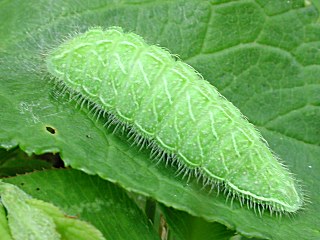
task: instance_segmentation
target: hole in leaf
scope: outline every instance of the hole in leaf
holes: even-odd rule
[[[56,133],[56,130],[53,128],[49,126],[47,126],[46,129],[49,133],[54,134]]]

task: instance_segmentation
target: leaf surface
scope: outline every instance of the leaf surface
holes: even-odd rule
[[[3,204],[0,204],[0,234],[2,239],[5,240],[13,240],[8,224],[7,219],[6,213]]]
[[[95,232],[94,228],[89,228],[83,223],[75,224],[71,219],[78,219],[90,223],[102,232],[106,239],[126,239],[129,235],[131,239],[158,239],[157,235],[152,228],[146,217],[132,200],[126,194],[122,189],[96,176],[91,176],[76,170],[62,170],[49,170],[3,179],[3,181],[16,185],[35,199],[30,200],[29,204],[36,207],[46,214],[52,216],[62,237],[68,236],[71,239],[77,239],[77,235],[86,236],[81,231],[81,224],[87,232]],[[61,210],[67,215],[67,218],[61,218]],[[50,203],[56,206],[50,206]],[[56,210],[58,206],[60,210]]]
[[[39,159],[34,156],[29,156],[20,150],[18,149],[13,149],[9,151],[8,151],[4,149],[0,148],[0,177],[3,177],[14,176],[18,174],[22,174],[27,172],[31,172],[35,170],[40,170],[49,168],[53,168],[53,164],[52,163],[48,161],[44,161],[43,159]]]
[[[236,234],[232,231],[231,231],[224,226],[216,222],[210,223],[201,218],[192,216],[184,212],[180,211],[170,208],[164,207],[166,206],[161,205],[161,210],[169,226],[169,234],[171,239],[180,240],[199,240],[197,239],[206,240],[213,240],[211,239],[220,240],[228,240]]]

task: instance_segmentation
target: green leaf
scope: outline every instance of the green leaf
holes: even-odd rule
[[[131,239],[158,239],[150,224],[147,220],[145,216],[132,200],[128,197],[122,189],[95,176],[91,176],[75,170],[62,170],[50,170],[4,179],[4,181],[18,186],[27,193],[38,200],[27,200],[28,204],[37,208],[37,210],[49,215],[53,218],[58,230],[62,237],[67,236],[71,239],[79,239],[78,235],[82,236],[96,232],[90,227],[88,228],[87,224],[74,221],[78,219],[89,222],[102,232],[106,239],[126,239],[129,235]],[[61,209],[66,214],[63,218],[59,209]],[[78,231],[81,229],[88,233],[82,233]],[[58,209],[50,204],[54,204]],[[86,239],[91,239],[87,236]],[[45,203],[41,201],[50,202]],[[68,227],[72,228],[66,229]]]
[[[194,217],[184,212],[176,210],[172,208],[168,208],[162,205],[161,210],[169,226],[169,231],[170,239],[181,240],[213,240],[211,239],[220,240],[228,240],[235,235],[234,232],[228,229],[224,226],[216,222],[210,223],[201,218]]]
[[[13,240],[13,238],[12,238],[8,224],[6,215],[4,207],[2,203],[0,203],[0,235],[3,240]]]
[[[317,0],[311,0],[311,1],[315,6],[318,10],[319,12],[320,10],[320,2]],[[320,19],[319,17],[318,22]]]
[[[0,191],[1,199],[8,213],[8,217],[9,227],[14,239],[19,240],[32,239],[39,240],[50,239],[54,240],[58,239],[73,240],[77,239],[80,240],[104,240],[104,238],[100,231],[88,223],[74,218],[69,218],[57,207],[49,203],[39,200],[30,197],[17,187],[11,184],[0,182]]]
[[[218,221],[246,236],[279,239],[315,239],[320,238],[318,213],[320,209],[319,183],[320,125],[320,81],[319,50],[320,38],[319,11],[308,1],[257,0],[253,1],[179,1],[113,1],[50,1],[46,2],[14,0],[0,2],[0,113],[0,143],[5,149],[19,145],[26,153],[60,152],[62,159],[73,167],[118,183],[123,187],[154,198],[165,204],[210,221]],[[96,121],[86,108],[76,108],[74,102],[69,102],[67,97],[61,97],[46,76],[43,55],[61,42],[63,38],[93,26],[107,27],[117,25],[141,35],[150,43],[168,48],[194,67],[224,95],[231,101],[259,128],[271,147],[300,181],[309,199],[304,209],[291,218],[286,216],[281,218],[265,214],[261,217],[252,211],[242,207],[235,201],[232,206],[223,195],[216,196],[214,190],[211,194],[193,179],[188,183],[175,175],[175,168],[161,163],[157,165],[149,157],[149,151],[131,146],[125,135],[116,135],[103,127],[104,119]]]
[[[23,152],[19,149],[14,149],[9,151],[0,148],[0,177],[3,177],[14,176],[18,174],[22,174],[27,172],[31,172],[35,170],[39,170],[51,168],[53,167],[53,163],[45,161],[42,159],[38,159],[34,156],[28,156]]]
[[[32,207],[26,202],[30,197],[16,186],[6,183],[0,182],[0,191],[1,201],[8,213],[8,220],[10,231],[12,235],[15,240],[33,239],[38,240],[55,240],[60,239],[60,235],[57,231],[54,223],[51,217],[44,213],[40,210],[36,208]]]
[[[56,227],[56,231],[60,233],[62,239],[71,240],[83,239],[84,240],[101,240],[106,239],[102,235],[100,231],[99,231],[91,225],[86,222],[78,220],[78,219],[66,216],[60,209],[53,205],[49,203],[40,200],[34,199],[27,200],[27,204],[37,209],[39,209],[47,215],[51,217],[54,222]]]

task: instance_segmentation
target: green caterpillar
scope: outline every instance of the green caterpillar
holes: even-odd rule
[[[108,113],[110,117],[109,121],[129,128],[134,134],[138,143],[142,144],[147,143],[152,146],[153,153],[160,157],[165,156],[181,165],[186,173],[192,173],[203,178],[211,184],[223,185],[226,193],[233,198],[238,198],[241,203],[247,203],[254,208],[266,208],[271,211],[290,212],[295,212],[302,206],[303,200],[292,175],[275,157],[258,131],[245,118],[235,106],[219,94],[217,90],[205,80],[193,68],[179,60],[175,60],[169,52],[157,46],[149,45],[139,36],[133,33],[124,33],[120,27],[113,27],[106,30],[99,28],[94,28],[67,41],[51,52],[47,58],[47,70],[72,93],[95,104],[95,108],[104,113]]]

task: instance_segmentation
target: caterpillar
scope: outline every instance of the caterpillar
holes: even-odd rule
[[[242,205],[245,201],[250,207],[279,212],[296,212],[303,204],[303,198],[293,176],[272,152],[261,135],[233,104],[226,99],[194,69],[182,61],[173,57],[168,51],[158,46],[147,44],[143,38],[133,33],[126,33],[119,27],[112,27],[105,30],[101,28],[93,28],[63,43],[49,53],[46,59],[47,69],[57,82],[61,83],[73,94],[92,102],[101,113],[108,113],[110,117],[108,121],[127,128],[135,135],[141,145],[147,144],[158,157],[165,156],[183,166],[186,173],[202,177],[212,184],[222,185],[227,195],[238,199]]]

